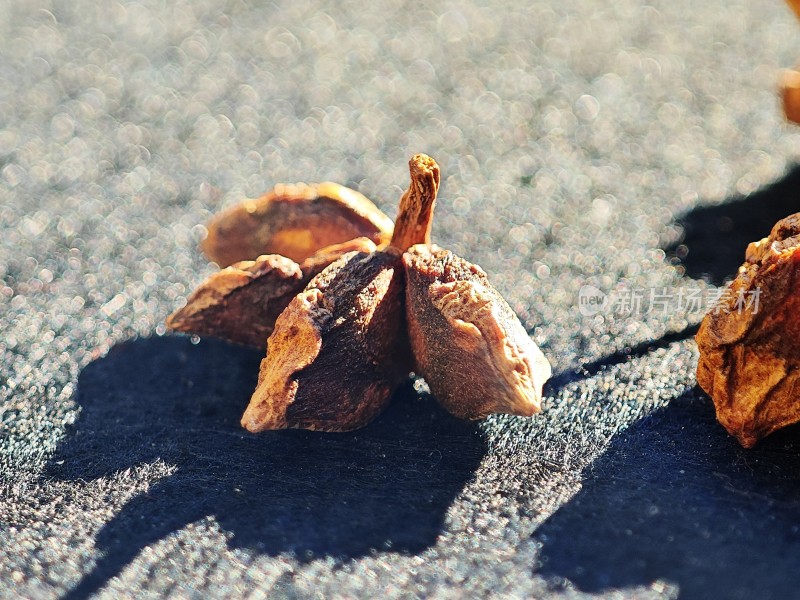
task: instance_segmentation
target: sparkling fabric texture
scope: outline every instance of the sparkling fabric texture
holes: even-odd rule
[[[395,2],[111,2],[6,0],[0,15],[0,586],[1,597],[437,597],[563,598],[790,597],[799,586],[800,437],[795,429],[778,434],[751,451],[743,450],[715,423],[712,404],[695,386],[697,311],[663,310],[649,301],[653,290],[710,296],[744,256],[744,243],[765,235],[774,220],[798,210],[800,130],[784,123],[776,94],[779,72],[800,57],[800,29],[783,2],[591,1]],[[407,181],[407,159],[423,151],[439,160],[443,175],[433,239],[485,269],[554,366],[541,414],[531,419],[497,416],[480,423],[457,422],[440,411],[420,380],[403,385],[388,412],[363,431],[335,436],[294,431],[248,435],[237,423],[255,383],[261,353],[214,341],[167,334],[163,320],[214,267],[196,249],[210,215],[281,182],[331,180],[357,188],[392,216]],[[643,306],[585,316],[578,307],[585,284],[603,291],[642,291]]]

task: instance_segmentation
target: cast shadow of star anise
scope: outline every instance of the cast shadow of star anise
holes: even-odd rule
[[[541,548],[535,572],[551,581],[557,590],[566,579],[583,594],[674,597],[674,590],[655,592],[655,588],[677,587],[679,598],[785,598],[795,596],[800,580],[795,564],[800,547],[799,512],[800,427],[788,428],[764,441],[757,452],[744,450],[715,423],[714,411],[698,389],[692,389],[615,436],[606,450],[583,471],[580,490],[535,531],[533,538]]]
[[[722,205],[697,207],[678,220],[685,235],[665,250],[680,258],[688,276],[710,277],[713,283],[722,285],[718,302],[709,309],[698,330],[696,338],[699,352],[697,381],[714,401],[718,420],[743,446],[750,448],[767,435],[800,419],[797,403],[798,333],[796,318],[800,286],[797,267],[800,256],[800,216],[796,192],[800,183],[800,170],[796,165],[781,179],[745,198],[733,198]]]
[[[694,279],[704,279],[715,285],[719,286],[734,278],[744,258],[745,250],[749,243],[767,236],[775,223],[800,209],[797,192],[800,187],[800,166],[792,165],[782,178],[746,196],[734,195],[718,205],[700,204],[676,219],[678,235],[662,246],[670,261],[681,266],[687,277]]]
[[[128,469],[163,461],[175,471],[129,501],[96,535],[95,543],[101,558],[65,597],[83,598],[99,590],[136,558],[143,549],[203,518],[213,518],[229,536],[229,545],[268,555],[291,554],[301,561],[327,555],[346,561],[377,550],[417,553],[434,544],[443,527],[446,512],[472,476],[485,453],[486,444],[475,425],[449,416],[429,397],[415,392],[410,382],[400,386],[389,411],[357,433],[321,436],[305,431],[284,431],[256,437],[239,428],[239,418],[255,382],[260,352],[211,340],[195,345],[181,336],[128,341],[86,367],[79,377],[77,397],[81,410],[78,420],[50,462],[45,477],[71,481],[95,481],[123,473]]]

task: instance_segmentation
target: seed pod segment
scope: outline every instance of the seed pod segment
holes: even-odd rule
[[[208,235],[200,247],[208,257],[223,267],[264,254],[279,254],[300,263],[321,248],[365,236],[379,246],[391,238],[393,229],[391,220],[363,195],[344,186],[328,182],[317,184],[279,184],[271,191],[258,199],[245,201],[216,216],[208,225]]]
[[[428,383],[435,397],[448,411],[460,418],[475,419],[494,413],[506,413],[530,417],[540,410],[542,387],[551,374],[549,362],[528,335],[511,308],[489,282],[483,270],[445,250],[418,244],[403,255],[406,274],[406,304],[410,343],[417,368]]]
[[[242,261],[213,274],[198,286],[189,298],[186,305],[169,316],[166,325],[173,330],[215,337],[229,341],[262,349],[266,347],[266,341],[273,330],[275,321],[296,294],[303,290],[309,281],[327,266],[345,254],[352,251],[373,252],[377,248],[368,238],[357,238],[346,243],[324,248],[299,265],[290,259],[277,255],[264,255],[253,261]]]
[[[253,433],[269,429],[300,428],[324,431],[347,431],[367,425],[387,404],[399,377],[392,366],[404,363],[400,343],[403,325],[402,271],[398,258],[389,253],[378,252],[373,254],[351,253],[332,264],[310,282],[306,289],[296,296],[278,319],[274,331],[269,339],[266,358],[262,361],[257,388],[242,419],[242,425]]]

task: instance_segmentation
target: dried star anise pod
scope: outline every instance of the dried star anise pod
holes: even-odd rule
[[[697,382],[713,398],[718,421],[745,447],[751,447],[760,439],[778,429],[800,421],[800,398],[797,391],[800,387],[800,321],[797,316],[800,309],[800,212],[776,223],[769,236],[748,246],[744,263],[719,303],[704,318],[696,337],[700,354],[697,372]]]
[[[793,70],[786,70],[783,74],[780,84],[784,114],[787,120],[800,125],[800,72]],[[800,18],[800,0],[787,0],[787,2],[794,12],[797,17]]]
[[[302,291],[311,279],[330,264],[345,254],[353,251],[372,252],[376,250],[375,244],[367,238],[357,238],[350,241],[321,249],[299,265],[289,258],[275,254],[261,256],[254,261],[244,261],[238,262],[212,275],[193,292],[185,306],[168,317],[167,324],[171,329],[218,337],[241,344],[263,348],[274,327],[275,321],[298,293]]]
[[[483,270],[445,250],[418,244],[405,253],[407,318],[411,343],[417,367],[428,383],[434,395],[445,408],[456,416],[467,419],[479,418],[495,412],[531,416],[540,410],[542,387],[551,374],[549,363],[503,298],[490,284]]]
[[[222,264],[241,257],[243,252],[274,252],[252,261],[240,262],[212,276],[196,290],[185,307],[169,317],[170,327],[260,346],[268,333],[267,354],[261,365],[258,384],[241,422],[253,432],[270,429],[301,428],[325,431],[347,431],[367,425],[389,402],[394,388],[412,369],[425,377],[439,402],[457,417],[475,419],[497,412],[530,415],[539,410],[542,385],[550,375],[550,365],[480,268],[430,244],[431,221],[440,181],[439,166],[428,156],[419,154],[410,160],[411,185],[402,197],[395,226],[367,200],[349,205],[358,214],[350,216],[339,202],[335,224],[327,224],[310,204],[319,201],[322,186],[309,186],[315,193],[294,194],[291,209],[268,207],[280,194],[267,195],[264,210],[233,209],[212,223],[206,252]],[[329,242],[351,232],[356,221],[361,238],[320,249],[321,239]],[[276,253],[291,250],[300,264]],[[228,248],[227,232],[237,232]],[[369,235],[364,217],[374,229]],[[258,239],[242,240],[252,234]]]
[[[793,70],[786,70],[783,75],[780,87],[781,87],[783,109],[786,119],[796,124],[800,124],[800,72]]]
[[[403,328],[402,268],[399,256],[391,252],[357,253],[346,254],[312,280],[306,289],[296,296],[277,320],[273,334],[269,337],[267,355],[261,365],[258,384],[242,420],[243,427],[254,432],[270,429],[301,428],[325,431],[347,431],[366,425],[387,405],[394,388],[404,374],[395,367],[406,362],[407,350],[402,338]]]
[[[225,211],[213,219],[208,226],[208,235],[200,246],[206,255],[222,267],[263,255],[276,254],[300,262],[323,248],[364,236],[380,246],[392,236],[392,221],[364,196],[356,191],[335,183],[326,182],[318,184],[279,184],[271,191],[256,200],[247,200]]]

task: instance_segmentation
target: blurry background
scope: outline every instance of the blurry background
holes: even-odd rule
[[[800,57],[800,28],[782,2],[511,1],[420,3],[387,2],[6,2],[0,13],[0,539],[0,594],[39,597],[149,591],[154,594],[417,595],[459,596],[460,591],[508,596],[553,595],[785,597],[796,589],[798,482],[800,440],[790,430],[745,453],[715,424],[710,400],[694,389],[695,350],[691,335],[699,314],[580,315],[576,297],[582,285],[710,289],[735,272],[747,242],[765,235],[775,220],[798,209],[800,130],[784,124],[775,91],[779,72]],[[429,152],[442,166],[443,182],[433,234],[438,243],[483,266],[555,367],[542,415],[530,420],[499,416],[473,426],[441,416],[419,382],[400,391],[394,408],[364,432],[336,437],[294,432],[249,436],[236,423],[254,382],[259,355],[229,345],[165,335],[163,320],[214,267],[196,249],[210,214],[281,182],[333,180],[357,188],[392,216],[407,181],[406,161],[414,152]]]

